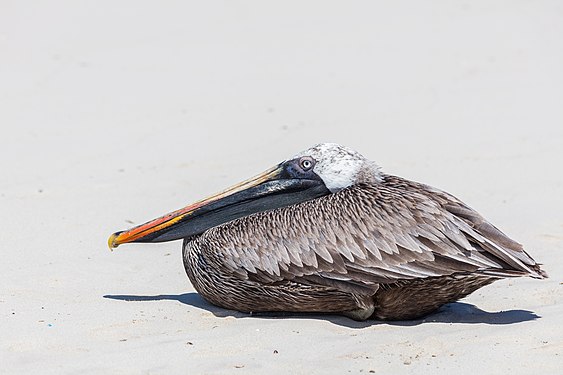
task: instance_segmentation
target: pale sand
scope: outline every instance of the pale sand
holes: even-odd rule
[[[0,13],[0,146],[1,167],[0,190],[0,373],[123,373],[127,374],[266,373],[439,373],[556,374],[563,368],[563,201],[563,9],[558,2],[431,2],[344,3],[329,6],[325,1],[268,6],[258,2],[188,4],[117,2],[81,4],[72,1],[31,6],[18,1],[3,4]],[[382,165],[387,172],[432,184],[459,196],[524,245],[552,277],[547,280],[518,279],[498,282],[422,321],[396,323],[358,322],[331,316],[254,317],[209,306],[194,292],[184,273],[179,242],[156,245],[123,246],[111,254],[106,245],[107,235],[189,203],[260,171],[319,141],[334,141],[353,147]]]

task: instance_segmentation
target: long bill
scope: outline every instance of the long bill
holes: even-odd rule
[[[283,163],[259,175],[238,184],[219,193],[128,230],[114,233],[108,238],[108,244],[111,250],[124,243],[143,242],[163,242],[186,238],[203,233],[207,229],[250,214],[291,205],[318,197],[329,193],[321,179],[313,178],[294,178],[286,172]]]

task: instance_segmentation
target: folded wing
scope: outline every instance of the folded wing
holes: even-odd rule
[[[374,293],[380,285],[415,279],[450,275],[458,273],[477,273],[494,277],[530,276],[541,279],[546,276],[537,263],[523,250],[522,246],[508,237],[465,204],[449,194],[431,187],[392,176],[386,176],[385,180],[376,186],[358,185],[321,198],[291,206],[248,216],[209,230],[198,239],[200,246],[213,246],[212,253],[225,272],[230,272],[240,277],[262,283],[277,283],[289,280],[306,284],[323,285],[365,294]]]

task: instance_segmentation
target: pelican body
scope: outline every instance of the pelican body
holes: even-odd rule
[[[436,188],[383,173],[377,165],[351,149],[335,144],[319,144],[259,175],[213,196],[123,232],[114,233],[109,239],[110,248],[133,242],[158,242],[183,239],[183,257],[185,269],[194,288],[208,301],[220,307],[246,312],[307,312],[342,314],[354,319],[403,320],[417,318],[431,313],[442,305],[462,298],[482,287],[502,278],[525,276],[541,279],[548,276],[522,247],[457,198]]]

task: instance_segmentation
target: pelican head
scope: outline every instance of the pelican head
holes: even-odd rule
[[[212,196],[128,230],[112,234],[108,241],[110,248],[114,248],[124,243],[139,242],[162,242],[186,238],[203,233],[206,229],[255,213],[292,205],[333,193],[357,184],[376,184],[383,179],[378,166],[355,151],[335,143],[321,143],[303,151],[263,173]]]
[[[321,179],[328,190],[332,193],[334,193],[343,189],[360,183],[373,184],[381,182],[382,178],[380,167],[357,152],[347,147],[333,143],[321,143],[301,152],[294,156],[293,160],[301,160],[301,163],[309,159],[313,165],[312,171]]]

